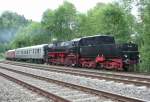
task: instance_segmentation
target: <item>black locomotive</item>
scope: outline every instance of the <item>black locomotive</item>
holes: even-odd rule
[[[93,36],[75,39],[71,40],[72,41],[60,42],[56,42],[52,44],[49,45],[46,52],[47,52],[46,62],[49,64],[57,64],[69,66],[87,67],[90,68],[102,68],[111,69],[122,70],[127,69],[130,65],[134,65],[138,63],[139,59],[138,45],[132,43],[118,44],[115,43],[114,37],[110,36],[101,36],[97,35],[99,36]]]

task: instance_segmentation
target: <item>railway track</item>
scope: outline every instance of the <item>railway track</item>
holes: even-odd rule
[[[36,75],[31,74],[16,70],[7,68],[5,67],[0,67],[0,75],[23,86],[29,89],[39,93],[40,94],[54,100],[56,102],[60,102],[79,101],[92,102],[94,100],[96,102],[100,99],[104,98],[105,99],[101,102],[104,102],[104,100],[108,101],[107,97],[108,98],[112,99],[110,100],[113,101],[130,102],[144,102],[144,100],[124,96],[115,94],[113,93],[109,93],[104,91],[100,91],[95,89],[92,89],[87,87],[76,85],[69,83],[64,82],[52,79],[43,77]],[[31,77],[34,78],[32,81],[37,80],[41,80],[47,82],[47,84],[53,83],[51,84],[56,84],[58,85],[53,85],[51,86],[57,89],[57,90],[53,90],[53,92],[53,93],[50,93],[47,91],[31,84],[27,83],[28,82],[23,80],[30,80]],[[69,97],[64,95],[64,94],[68,92],[64,91],[65,90],[66,90],[69,88],[69,95],[76,95],[70,98],[75,100],[71,100],[66,97]],[[61,93],[62,94],[63,92],[63,96],[58,96],[60,95],[60,92],[59,95],[57,94],[59,89],[61,91],[65,86],[65,88],[62,93]],[[23,79],[17,79],[19,78],[19,74],[21,78],[21,76],[25,76],[25,78]],[[78,99],[80,97],[85,97],[82,99]],[[76,96],[77,97],[77,100],[73,98]],[[57,88],[55,87],[59,85],[59,87]],[[57,93],[53,94],[54,92],[55,92]],[[61,85],[61,89],[60,87]],[[93,100],[90,100],[91,99]]]
[[[142,75],[142,77],[134,75],[126,74],[119,74],[113,73],[97,72],[93,72],[85,70],[75,69],[71,68],[67,68],[58,66],[50,66],[40,65],[25,63],[15,62],[7,61],[3,63],[16,65],[20,66],[24,66],[25,67],[38,69],[42,70],[51,71],[64,73],[68,74],[75,75],[83,76],[92,78],[101,79],[113,81],[117,82],[121,82],[127,84],[133,84],[139,86],[145,86],[150,87],[150,76],[143,77]]]
[[[47,92],[46,91],[34,86],[22,81],[17,79],[18,78],[14,78],[8,75],[1,72],[0,71],[0,76],[1,76],[5,78],[18,84],[28,89],[33,91],[34,92],[38,93],[38,94],[51,99],[55,101],[67,102],[71,102],[67,100],[58,96],[51,93]]]

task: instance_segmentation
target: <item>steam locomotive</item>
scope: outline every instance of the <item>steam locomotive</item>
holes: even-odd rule
[[[44,63],[56,65],[60,65],[77,67],[96,68],[100,69],[103,68],[107,69],[124,70],[128,70],[129,66],[138,64],[139,60],[139,56],[138,47],[136,44],[132,43],[116,44],[113,36],[105,36],[95,35],[97,36],[92,36],[75,39],[71,40],[72,41],[60,42],[56,42],[51,44],[47,44],[34,46],[22,48],[17,49],[6,52],[6,57],[7,59],[16,60],[22,60],[27,61],[29,60],[33,62],[33,61],[39,63]],[[14,56],[13,54],[14,58],[9,58],[10,52],[13,53],[10,51],[14,51],[15,55]],[[18,58],[18,54],[19,52],[19,56]]]

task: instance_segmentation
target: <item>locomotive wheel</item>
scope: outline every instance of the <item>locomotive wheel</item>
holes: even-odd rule
[[[134,71],[135,67],[134,65],[129,65],[128,71],[132,72],[136,71],[135,70]]]
[[[130,71],[129,70],[129,65],[124,65],[123,70],[126,72]]]
[[[95,69],[102,69],[101,65],[98,63],[97,62]]]
[[[134,65],[126,65],[123,67],[124,71],[129,72],[133,72],[135,68]]]

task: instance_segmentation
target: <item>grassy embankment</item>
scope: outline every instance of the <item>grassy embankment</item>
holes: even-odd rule
[[[5,58],[4,57],[4,53],[0,53],[0,61],[4,60]]]

